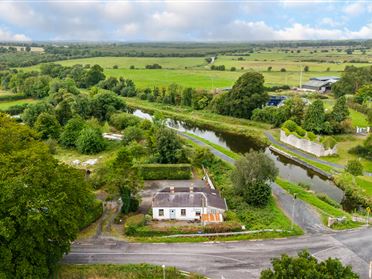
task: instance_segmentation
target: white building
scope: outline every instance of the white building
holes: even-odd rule
[[[226,201],[221,197],[217,191],[208,187],[176,187],[178,188],[170,187],[164,189],[153,196],[152,204],[153,220],[175,220],[194,221],[203,220],[205,223],[220,222],[224,221],[222,215],[227,209]]]

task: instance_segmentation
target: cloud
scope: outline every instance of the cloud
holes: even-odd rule
[[[366,7],[365,3],[360,1],[358,1],[350,4],[344,7],[343,11],[347,14],[351,16],[356,16],[361,14],[365,11]]]
[[[0,41],[19,41],[23,42],[30,41],[30,38],[29,38],[23,34],[14,34],[4,29],[0,28]]]

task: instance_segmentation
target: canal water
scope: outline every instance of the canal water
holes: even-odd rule
[[[301,165],[296,162],[285,157],[266,148],[265,153],[274,160],[276,166],[279,170],[279,175],[286,180],[296,183],[302,183],[308,185],[313,192],[324,193],[338,202],[341,202],[344,193],[331,181],[317,173]],[[234,152],[243,154],[247,152],[251,149],[257,150],[261,148],[254,139],[245,136],[215,131],[198,126],[189,123],[168,118],[166,121],[167,126],[174,128],[182,132],[187,132],[198,136]],[[148,113],[137,109],[132,114],[145,119],[152,120],[152,116]]]

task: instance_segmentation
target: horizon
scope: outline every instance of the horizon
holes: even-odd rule
[[[108,42],[242,42],[269,41],[328,40],[372,39],[372,2],[363,0],[353,1],[304,1],[281,0],[273,1],[174,1],[168,0],[160,1],[112,1],[108,0],[82,1],[37,0],[35,1],[1,1],[0,6],[0,11],[2,15],[0,22],[0,41],[20,42],[51,41]]]

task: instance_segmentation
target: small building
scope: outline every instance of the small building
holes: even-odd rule
[[[152,201],[153,220],[172,220],[195,221],[201,221],[204,223],[214,223],[223,222],[223,218],[222,214],[227,210],[227,205],[225,200],[220,195],[217,190],[207,187],[168,187],[154,194]]]
[[[313,91],[317,91],[323,93],[324,93],[331,90],[331,86],[335,83],[341,78],[332,76],[327,76],[325,77],[316,77],[310,78],[310,80],[302,85],[301,89],[306,90]]]
[[[270,99],[269,100],[266,105],[269,106],[280,106],[284,104],[284,101],[288,98],[285,96],[269,96]]]

